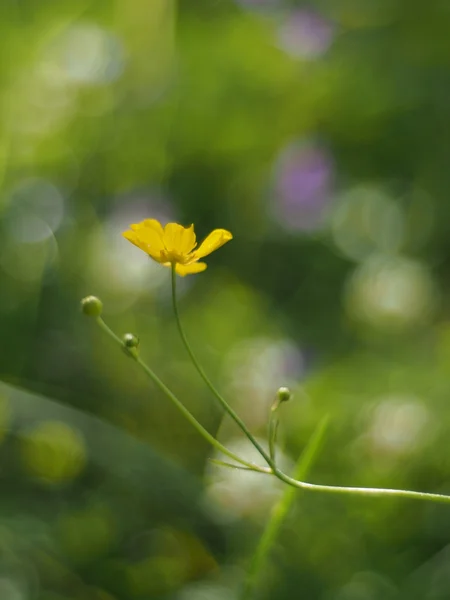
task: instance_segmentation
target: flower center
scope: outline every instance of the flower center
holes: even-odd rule
[[[186,254],[180,253],[174,250],[162,250],[161,253],[161,259],[165,262],[183,264],[187,264],[191,259],[191,254],[189,253]]]

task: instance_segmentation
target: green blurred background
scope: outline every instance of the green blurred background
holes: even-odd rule
[[[209,258],[207,272],[180,280],[180,312],[201,362],[254,433],[264,440],[269,406],[279,385],[291,385],[296,399],[283,407],[282,432],[287,469],[295,460],[324,413],[332,417],[327,440],[309,479],[318,483],[396,487],[450,493],[449,433],[450,429],[450,323],[449,319],[450,221],[450,5],[448,0],[312,0],[308,3],[283,0],[131,0],[2,0],[0,7],[0,334],[0,480],[0,598],[7,600],[232,600],[236,595],[255,546],[281,488],[265,478],[211,467],[212,451],[136,367],[79,310],[79,298],[92,293],[103,298],[107,323],[119,334],[130,331],[140,336],[142,355],[211,432],[227,445],[253,456],[235,428],[222,414],[188,361],[175,330],[170,304],[170,274],[120,236],[129,224],[148,217],[194,225],[200,239],[216,227],[231,229],[235,239]],[[299,494],[260,579],[257,598],[352,600],[450,598],[450,507],[404,501]]]

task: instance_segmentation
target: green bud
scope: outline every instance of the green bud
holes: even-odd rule
[[[280,387],[277,392],[277,399],[279,403],[288,401],[292,398],[292,394],[289,388],[285,387]]]
[[[101,300],[98,297],[90,295],[82,299],[81,304],[81,308],[84,315],[94,317],[100,317],[102,313],[103,307]]]
[[[139,339],[134,334],[130,333],[127,333],[122,336],[122,340],[124,344],[125,347],[129,349],[133,348],[137,348],[139,344]]]

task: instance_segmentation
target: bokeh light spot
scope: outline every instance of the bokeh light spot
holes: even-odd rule
[[[429,432],[430,416],[424,402],[413,396],[403,396],[399,395],[381,399],[375,408],[369,432],[369,439],[375,451],[382,451],[396,455],[409,454],[423,444],[426,431]]]
[[[9,193],[7,201],[7,211],[5,223],[9,233],[15,240],[21,243],[30,243],[41,242],[58,230],[64,218],[64,198],[59,189],[49,181],[37,178],[28,178],[17,184]]]
[[[297,58],[309,59],[313,59],[325,53],[333,42],[334,34],[334,29],[333,25],[319,14],[311,10],[298,10],[288,13],[279,29],[278,36],[278,40],[279,46],[289,54]]]
[[[218,519],[227,523],[245,517],[257,520],[262,518],[266,518],[268,513],[283,492],[283,485],[275,478],[265,478],[254,472],[212,465],[208,471],[209,485],[206,492],[205,503]],[[247,439],[231,439],[226,442],[227,447],[236,454],[248,461],[261,464],[261,456]],[[278,448],[277,459],[281,469],[288,470],[292,467],[288,460]],[[259,440],[263,447],[268,442],[264,440]],[[222,454],[216,457],[223,460]]]
[[[87,449],[81,433],[73,427],[59,421],[44,421],[39,423],[24,435],[21,441],[21,456],[24,468],[31,475],[51,483],[59,483],[71,481],[81,474],[87,461]]]
[[[106,84],[114,81],[121,75],[124,65],[123,49],[119,39],[92,21],[71,26],[65,31],[51,45],[44,68],[48,75],[58,79],[65,79],[68,83],[90,85]]]
[[[242,401],[239,409],[245,420],[254,428],[261,426],[266,422],[268,409],[274,400],[276,391],[281,385],[294,387],[305,371],[305,361],[302,352],[292,340],[288,339],[253,338],[242,341],[230,350],[225,368],[231,395]]]
[[[375,251],[390,253],[396,253],[401,247],[405,238],[404,216],[400,206],[394,202],[386,190],[380,187],[368,186],[361,185],[346,191],[338,198],[331,219],[332,236],[335,244],[344,255],[356,261],[364,260]]]
[[[432,314],[438,299],[438,293],[432,277],[426,265],[414,260],[400,257],[393,258],[380,255],[375,255],[358,267],[348,282],[345,300],[348,312],[353,317],[368,325],[386,330],[394,329],[394,331],[416,325],[429,319]]]

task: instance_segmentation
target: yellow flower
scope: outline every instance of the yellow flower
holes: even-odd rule
[[[176,223],[168,223],[164,228],[156,219],[148,219],[136,224],[130,224],[130,230],[123,232],[124,237],[146,253],[153,259],[169,268],[174,262],[177,274],[184,276],[190,274],[201,272],[207,268],[206,263],[197,261],[216,250],[234,237],[229,231],[222,229],[214,229],[200,245],[196,250],[196,236],[194,232],[194,226],[184,227]]]

